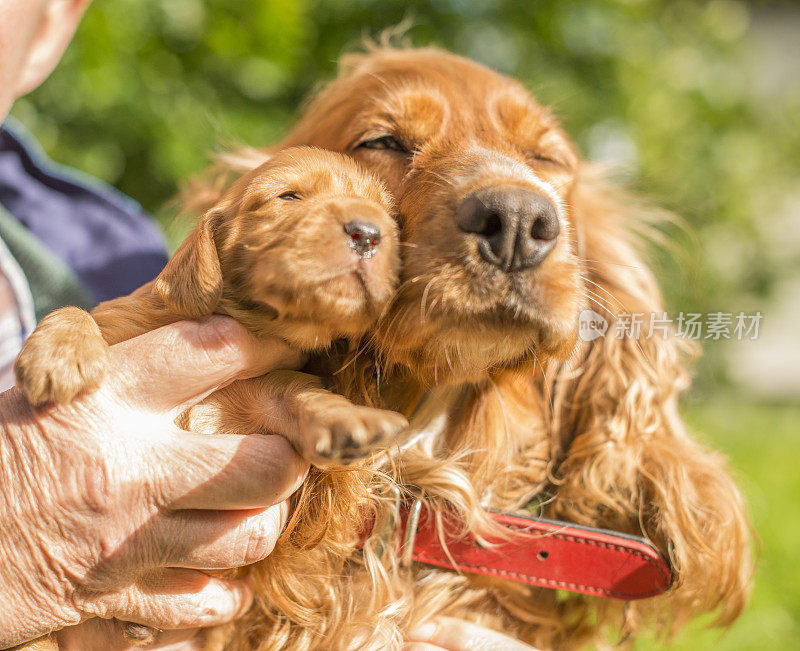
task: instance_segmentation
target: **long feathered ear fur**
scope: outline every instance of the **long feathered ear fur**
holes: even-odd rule
[[[209,213],[203,217],[196,229],[184,241],[159,275],[154,284],[154,290],[164,301],[169,308],[185,317],[194,318],[212,314],[220,300],[222,289],[222,278],[219,259],[213,233],[217,213]]]
[[[550,506],[551,517],[630,532],[650,538],[672,562],[675,574],[674,586],[666,596],[623,606],[581,598],[582,626],[587,625],[593,609],[606,624],[616,607],[622,634],[635,632],[641,620],[655,620],[665,635],[700,613],[716,611],[715,625],[727,626],[742,612],[749,593],[753,570],[752,532],[740,492],[728,472],[725,459],[691,439],[678,416],[677,395],[689,385],[685,366],[694,346],[680,337],[650,332],[650,319],[660,317],[664,309],[658,287],[641,255],[637,232],[652,226],[652,213],[631,197],[590,176],[579,180],[570,198],[580,254],[584,261],[588,304],[610,322],[605,336],[586,344],[569,367],[558,370],[551,388],[553,437],[562,442],[562,458],[555,468],[556,496]],[[643,314],[640,336],[619,337],[617,326],[622,314]]]

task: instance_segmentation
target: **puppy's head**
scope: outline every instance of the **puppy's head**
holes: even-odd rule
[[[411,367],[418,375],[474,379],[492,368],[514,366],[543,355],[564,355],[573,348],[582,294],[572,226],[566,199],[575,176],[578,160],[575,151],[553,118],[516,82],[468,60],[436,50],[387,50],[345,59],[342,75],[322,92],[286,142],[308,143],[348,153],[382,176],[397,199],[404,246],[401,282],[397,296],[378,328],[378,340],[388,361]]]
[[[308,147],[297,147],[283,150],[238,180],[215,206],[204,215],[197,229],[186,239],[155,282],[155,287],[169,307],[190,318],[218,311],[229,314],[254,331],[280,334],[296,345],[307,349],[328,345],[334,337],[357,337],[372,326],[387,304],[396,288],[399,262],[395,221],[390,217],[391,201],[381,181],[347,156]]]

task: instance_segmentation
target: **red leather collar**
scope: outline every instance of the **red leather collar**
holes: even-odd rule
[[[666,591],[672,583],[672,571],[667,561],[646,539],[612,531],[575,525],[571,523],[490,511],[490,516],[509,531],[509,537],[493,537],[484,539],[489,546],[479,543],[473,536],[457,537],[450,532],[457,527],[448,526],[444,515],[446,546],[442,544],[434,517],[423,501],[409,502],[401,502],[398,521],[399,534],[403,542],[401,554],[405,562],[414,561],[447,569],[515,581],[531,585],[624,600],[632,600],[653,597]],[[398,531],[390,532],[394,538]]]

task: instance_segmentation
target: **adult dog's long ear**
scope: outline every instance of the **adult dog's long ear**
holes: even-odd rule
[[[198,226],[181,245],[154,282],[154,290],[164,301],[169,308],[186,317],[195,318],[213,313],[219,301],[222,290],[222,278],[220,264],[213,231],[219,215],[212,211],[203,217]]]
[[[651,616],[656,616],[665,634],[700,613],[716,611],[715,625],[727,626],[742,612],[750,587],[753,567],[751,530],[741,495],[729,473],[725,459],[694,440],[679,419],[677,395],[689,385],[685,365],[694,348],[692,342],[663,329],[666,321],[661,294],[635,234],[658,216],[642,203],[594,177],[580,178],[570,198],[579,250],[591,285],[588,305],[609,322],[605,335],[585,345],[551,387],[554,422],[559,424],[558,439],[564,442],[563,459],[555,472],[557,489],[547,512],[550,517],[642,535],[654,542],[673,564],[674,584],[667,596],[627,604],[619,609],[620,623],[632,629]],[[602,610],[609,615],[613,606],[603,601]]]

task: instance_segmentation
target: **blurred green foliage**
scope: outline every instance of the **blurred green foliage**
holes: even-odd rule
[[[589,0],[425,0],[414,3],[378,0],[95,0],[59,69],[38,91],[18,102],[13,112],[34,131],[54,157],[115,184],[165,221],[164,201],[175,192],[178,182],[206,166],[210,151],[230,143],[268,144],[283,134],[305,97],[319,81],[332,77],[340,52],[358,47],[362,38],[409,19],[408,38],[416,45],[437,44],[476,59],[525,81],[543,102],[552,105],[587,156],[616,159],[618,175],[685,219],[689,229],[670,228],[671,247],[659,257],[660,276],[673,311],[756,310],[787,263],[798,267],[797,257],[784,261],[772,255],[781,202],[794,190],[800,164],[800,89],[795,71],[780,72],[797,48],[790,35],[784,58],[774,34],[793,5],[733,1]]]

